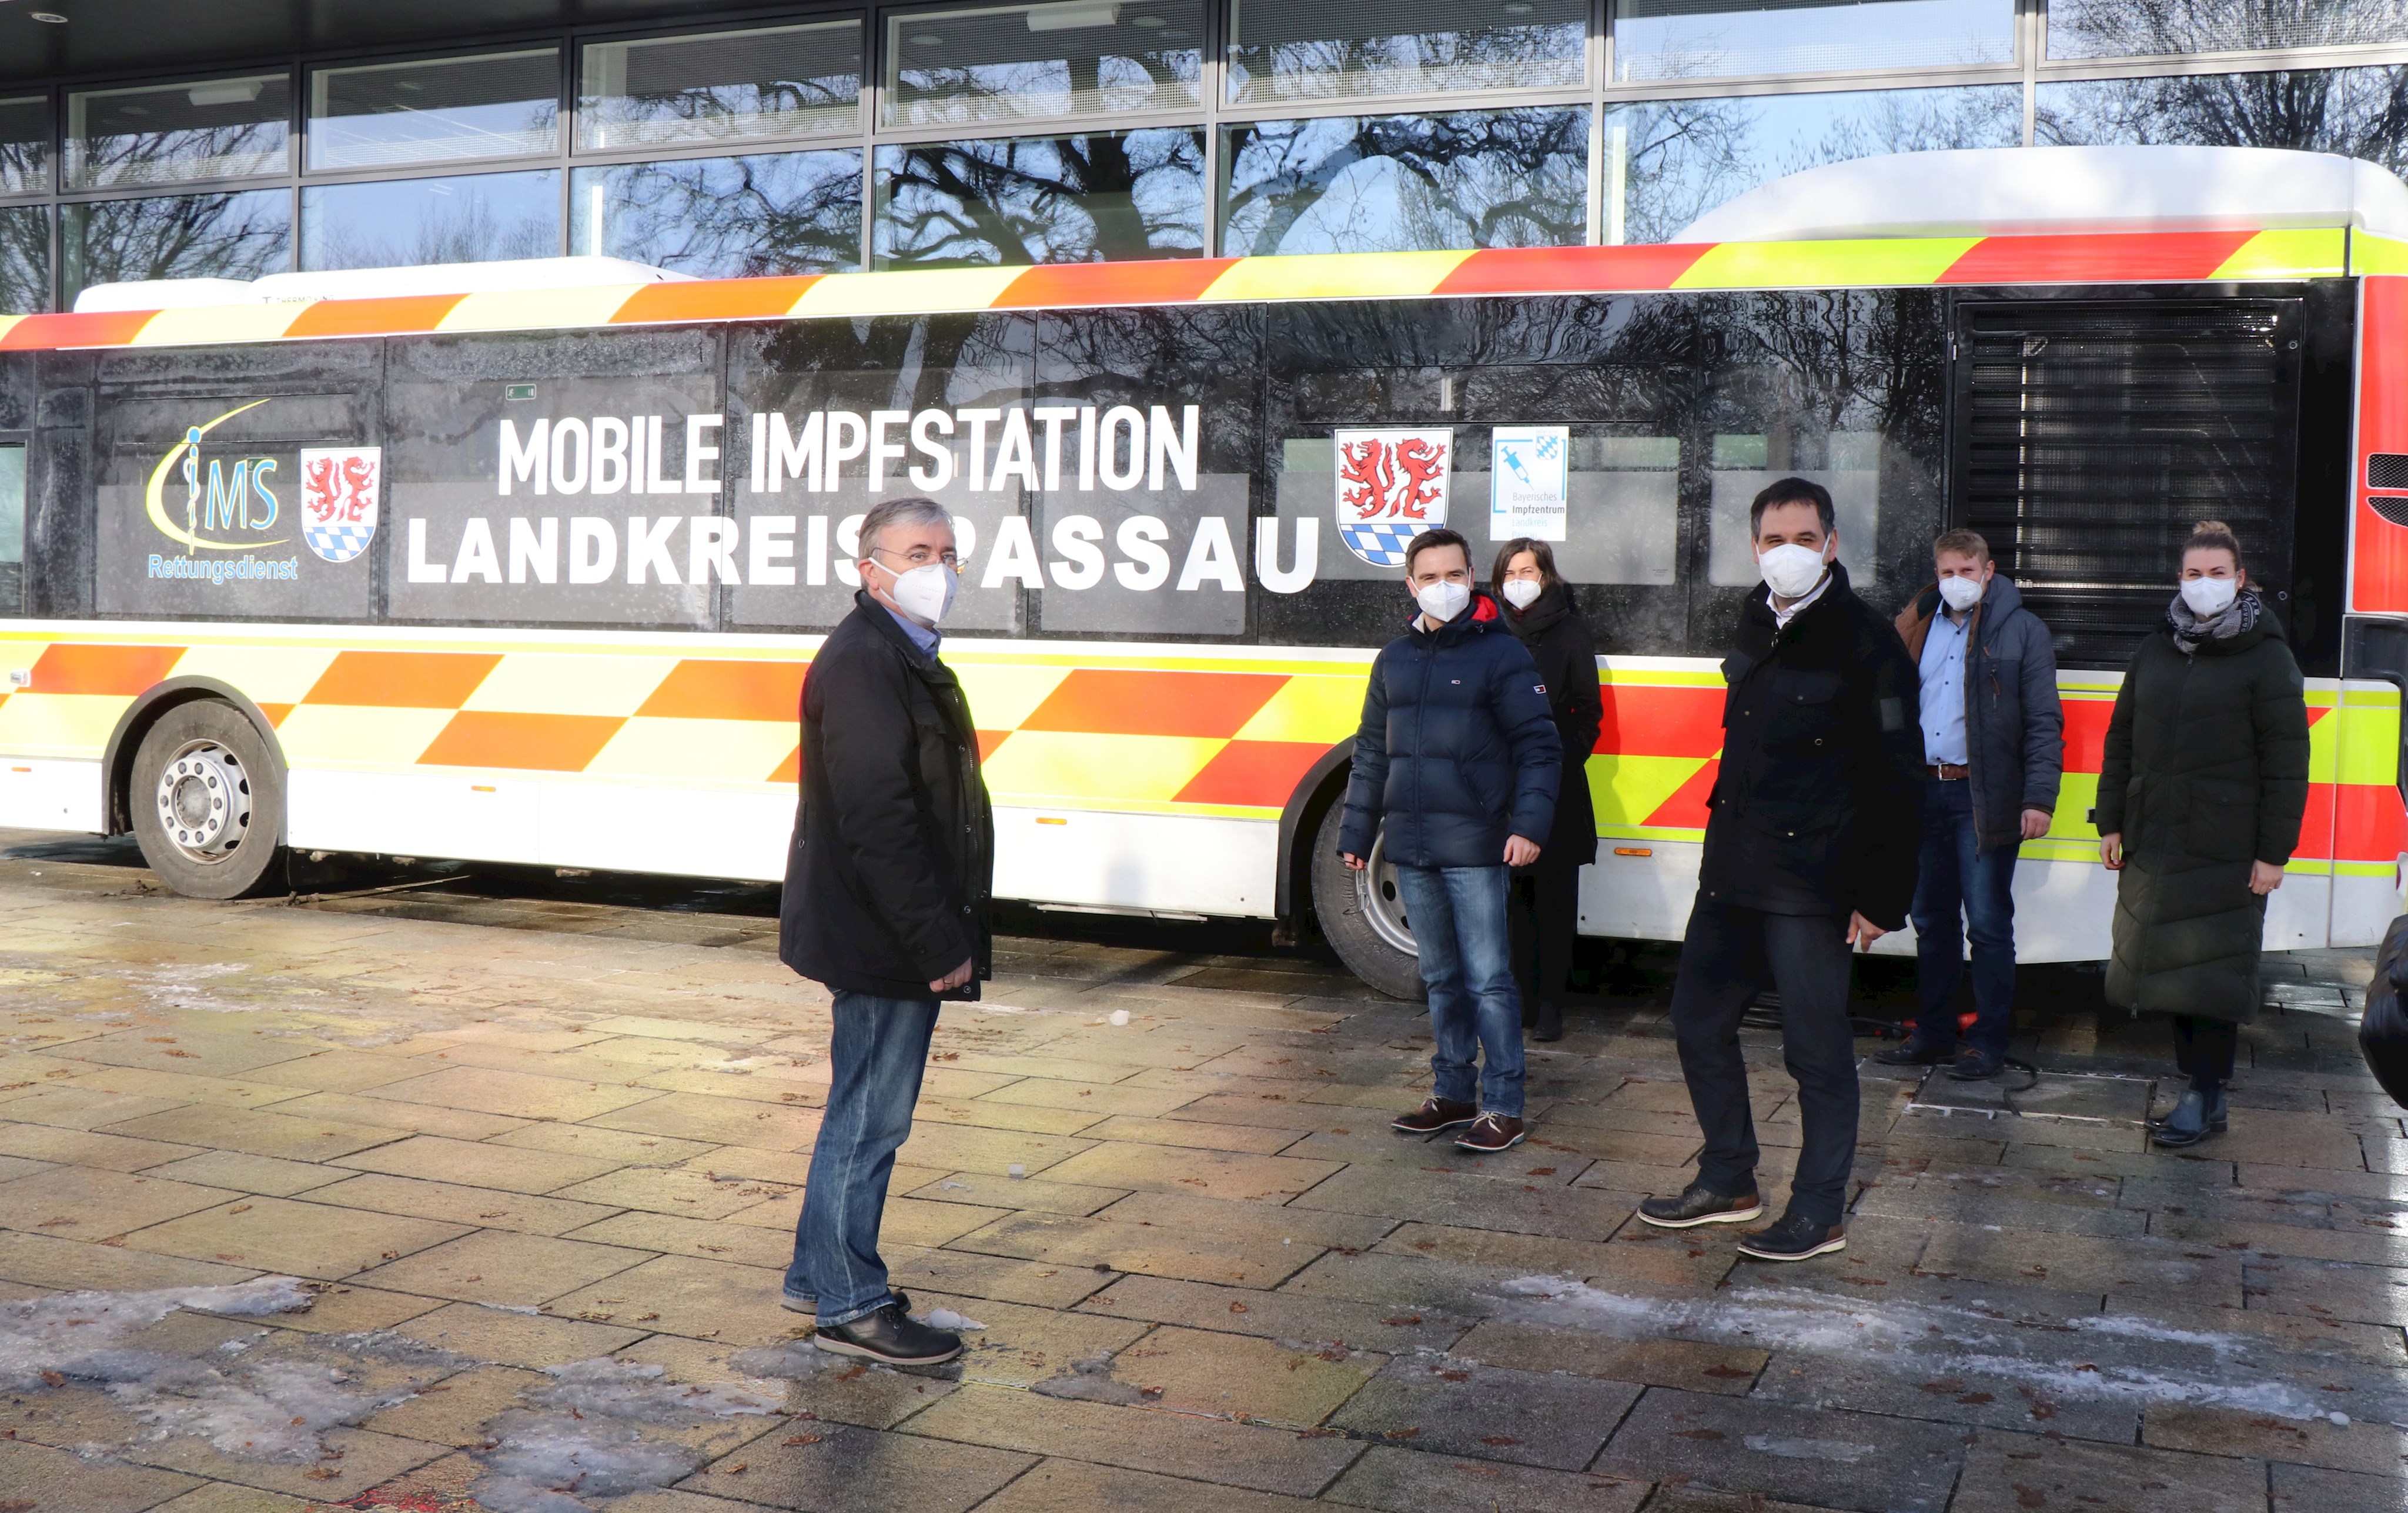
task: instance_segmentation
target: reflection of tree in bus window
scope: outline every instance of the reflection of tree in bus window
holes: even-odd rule
[[[2381,164],[2396,172],[2408,171],[2408,67],[2397,66],[2201,75],[2041,84],[2036,94],[2035,139],[2044,145],[2113,143],[2215,145],[2286,148],[2335,153]]]
[[[2396,0],[2297,0],[2290,4],[2266,5],[2255,0],[2053,0],[2048,12],[2047,54],[2054,58],[2086,58],[2373,45],[2408,39],[2408,25]]]
[[[860,152],[846,150],[720,157],[577,169],[572,179],[569,246],[574,253],[621,257],[698,277],[741,277],[852,271],[860,264],[862,197]]]
[[[63,298],[70,305],[79,290],[98,282],[180,278],[251,279],[289,268],[291,256],[291,196],[278,189],[213,195],[166,196],[73,204],[61,208],[64,257]]]
[[[1575,107],[1259,122],[1231,127],[1224,251],[1254,254],[1567,245],[1584,240],[1588,112]]]
[[[879,198],[873,255],[881,268],[1003,266],[1200,255],[1206,209],[1203,178],[1204,138],[1201,129],[1169,128],[1048,138],[1030,137],[881,147],[875,159]]]

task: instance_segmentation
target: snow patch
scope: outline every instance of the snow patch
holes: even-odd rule
[[[49,1376],[123,1381],[138,1359],[162,1363],[174,1359],[123,1348],[123,1340],[181,1308],[248,1318],[305,1310],[315,1301],[298,1278],[272,1275],[236,1285],[122,1292],[81,1291],[0,1304],[0,1386],[24,1391],[45,1384]]]
[[[2323,1419],[2329,1406],[2264,1369],[2258,1358],[2270,1343],[2225,1333],[2180,1329],[2128,1316],[2078,1316],[2047,1319],[2042,1329],[2018,1328],[2012,1318],[1982,1306],[1888,1300],[1876,1309],[1801,1289],[1734,1288],[1708,1300],[1627,1296],[1558,1276],[1528,1276],[1503,1283],[1503,1316],[1524,1322],[1584,1329],[1627,1338],[1671,1336],[1825,1356],[1888,1372],[1936,1377],[1985,1376],[2004,1378],[2057,1400],[2212,1405],[2296,1420]],[[2100,1346],[2121,1347],[2088,1362],[2068,1347],[2069,1337],[2095,1336]]]
[[[664,1488],[694,1472],[706,1457],[683,1445],[647,1436],[646,1426],[690,1425],[697,1419],[771,1413],[784,1394],[775,1382],[734,1382],[684,1386],[666,1382],[663,1367],[604,1357],[550,1369],[553,1382],[523,1394],[537,1411],[512,1409],[488,1424],[489,1446],[476,1455],[485,1469],[469,1489],[474,1499],[494,1513],[585,1513],[597,1501]]]
[[[938,1307],[922,1316],[912,1316],[930,1327],[950,1332],[975,1332],[986,1330],[989,1326],[949,1308]]]
[[[1820,1460],[1852,1464],[1877,1452],[1877,1447],[1835,1441],[1771,1435],[1751,1434],[1743,1437],[1743,1443],[1749,1449],[1784,1458]]]

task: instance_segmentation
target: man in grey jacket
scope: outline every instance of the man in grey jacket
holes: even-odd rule
[[[1944,532],[1933,544],[1938,582],[1914,598],[1895,623],[1921,672],[1925,782],[1918,882],[1911,915],[1917,935],[1919,1021],[1908,1042],[1876,1058],[1892,1065],[1928,1065],[1953,1059],[1950,1076],[1969,1081],[1998,1075],[2010,1039],[2015,978],[2013,878],[2020,844],[2047,833],[2057,801],[2062,768],[2062,719],[2052,644],[2044,624],[2024,608],[2014,583],[1996,573],[1986,540],[1970,529]],[[1961,1041],[1951,1000],[1964,964],[1969,936],[1976,1019]]]

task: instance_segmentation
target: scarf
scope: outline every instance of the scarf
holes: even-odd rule
[[[2221,613],[2207,619],[2196,614],[2178,592],[2172,600],[2166,616],[2176,646],[2185,656],[2195,656],[2200,644],[2212,641],[2229,641],[2255,627],[2262,611],[2262,601],[2254,590],[2243,589]]]

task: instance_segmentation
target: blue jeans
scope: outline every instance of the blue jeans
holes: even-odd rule
[[[2020,844],[2003,845],[1977,854],[1971,786],[1967,782],[1926,779],[1919,876],[1911,915],[1917,934],[1919,1016],[1916,1036],[1928,1045],[1948,1046],[1958,1041],[1956,1016],[1949,1005],[1964,964],[1968,936],[1977,1019],[1965,1042],[1972,1047],[2002,1057],[2010,1041],[2015,978],[2013,879]]]
[[[1416,944],[1436,1043],[1432,1062],[1437,1097],[1457,1103],[1476,1102],[1481,1110],[1520,1118],[1524,1110],[1524,1055],[1520,998],[1513,974],[1509,917],[1509,870],[1501,865],[1472,868],[1397,868],[1398,889]],[[1484,1055],[1484,1065],[1475,1070],[1475,1059]]]
[[[782,1283],[787,1298],[818,1304],[817,1326],[832,1328],[866,1316],[895,1301],[884,1264],[878,1254],[878,1238],[896,1152],[909,1136],[938,1010],[934,1000],[888,999],[838,989],[834,996],[830,1088],[809,1173],[806,1197],[796,1229],[796,1252]]]

